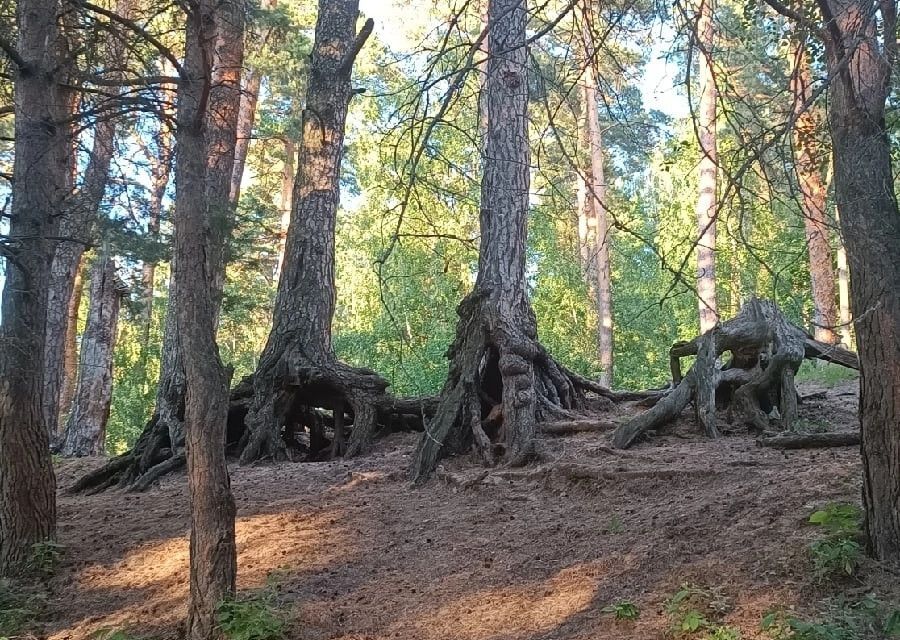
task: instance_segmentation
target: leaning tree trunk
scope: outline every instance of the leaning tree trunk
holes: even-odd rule
[[[220,637],[216,616],[219,605],[234,593],[236,575],[235,508],[225,458],[225,446],[229,377],[220,359],[216,342],[216,321],[217,311],[215,282],[217,265],[209,256],[217,250],[208,209],[222,205],[208,199],[209,161],[223,142],[215,133],[214,119],[207,117],[206,110],[214,108],[210,84],[215,83],[216,74],[209,69],[216,59],[213,49],[218,49],[223,35],[222,22],[234,16],[227,3],[200,0],[188,14],[183,72],[179,84],[176,139],[177,148],[176,169],[174,280],[178,293],[175,303],[185,380],[184,428],[191,515],[190,557],[190,592],[186,636],[191,640],[210,640]],[[230,173],[224,183],[226,196],[230,181]]]
[[[719,408],[726,408],[729,422],[736,418],[757,432],[768,430],[771,420],[769,408],[778,407],[778,423],[782,430],[791,431],[797,418],[797,393],[793,377],[804,358],[817,358],[855,369],[860,368],[856,355],[841,348],[815,340],[802,329],[786,319],[778,307],[770,301],[751,299],[735,317],[716,326],[689,342],[677,343],[670,350],[671,366],[674,388],[650,409],[617,428],[613,438],[614,445],[620,448],[629,447],[650,430],[661,428],[678,418],[689,403],[693,402],[697,421],[706,435],[713,438],[718,436],[716,413]],[[696,361],[686,375],[682,376],[679,358],[696,355]],[[730,360],[721,368],[716,360],[725,352],[731,352]]]
[[[483,99],[487,115],[487,133],[484,151],[480,222],[481,234],[478,274],[473,291],[459,304],[456,337],[447,354],[450,361],[449,371],[434,418],[429,422],[415,452],[410,471],[414,481],[427,479],[441,457],[464,450],[474,443],[488,465],[501,453],[512,464],[523,464],[534,455],[538,419],[548,415],[570,415],[568,411],[579,403],[580,397],[570,378],[550,357],[538,341],[535,317],[527,296],[526,277],[526,235],[529,198],[529,154],[527,120],[528,87],[525,36],[527,12],[523,0],[492,0],[489,5],[489,50],[505,52],[489,59]]]
[[[110,410],[113,378],[113,357],[116,339],[118,316],[122,297],[127,291],[127,286],[117,277],[114,259],[105,253],[97,257],[91,271],[90,300],[86,327],[82,338],[78,382],[73,406],[66,423],[65,433],[58,452],[65,456],[101,455],[104,451],[106,428]]]
[[[699,311],[701,333],[713,327],[718,320],[716,296],[716,253],[717,185],[717,144],[716,140],[717,106],[717,90],[713,68],[714,22],[714,0],[699,0],[699,13],[696,36],[699,53],[699,75],[700,101],[697,124],[701,154],[699,165],[699,194],[697,204],[698,238],[697,251]]]
[[[597,108],[597,55],[594,49],[591,22],[593,16],[589,2],[585,2],[584,11],[583,39],[586,56],[583,90],[589,158],[588,169],[586,173],[589,214],[588,243],[592,267],[589,272],[594,278],[590,283],[598,320],[598,352],[601,370],[599,381],[602,385],[610,386],[613,375],[613,329],[612,294],[607,186],[605,178],[603,145]]]
[[[813,93],[806,49],[801,45],[794,50],[794,68],[791,79],[796,124],[793,132],[795,168],[800,189],[801,208],[806,236],[810,268],[811,285],[815,310],[814,323],[814,334],[817,340],[827,343],[835,342],[834,328],[837,323],[836,294],[835,288],[836,280],[829,237],[829,228],[826,213],[826,190],[822,176],[825,159],[816,151],[820,148],[818,138],[823,128],[821,119],[808,103]]]
[[[33,544],[55,538],[56,524],[55,480],[49,449],[49,433],[43,410],[43,363],[47,314],[47,294],[54,246],[50,238],[58,235],[59,216],[68,185],[67,171],[71,149],[59,76],[60,68],[57,22],[59,3],[45,0],[21,0],[16,4],[17,54],[10,67],[14,70],[15,96],[15,131],[11,213],[7,241],[0,245],[0,254],[5,258],[6,280],[2,294],[2,313],[0,317],[0,576],[23,569]]]
[[[291,220],[286,240],[285,257],[277,292],[272,328],[254,376],[254,394],[246,420],[247,440],[240,457],[243,464],[266,455],[278,460],[288,457],[288,444],[282,436],[288,414],[295,405],[331,409],[334,419],[333,454],[363,452],[372,436],[377,418],[376,403],[388,384],[371,371],[349,367],[337,361],[332,351],[331,334],[335,300],[334,263],[336,218],[339,196],[339,179],[347,111],[352,94],[351,73],[355,58],[374,27],[370,19],[357,35],[358,0],[320,0],[309,78]],[[343,431],[345,409],[354,418],[350,444],[345,443]]]
[[[74,283],[85,249],[92,241],[99,208],[105,194],[111,163],[115,150],[117,119],[103,113],[93,128],[93,141],[89,159],[80,188],[71,196],[60,223],[60,236],[64,239],[57,246],[52,265],[48,296],[47,339],[44,361],[44,405],[45,419],[52,431],[56,432],[61,412],[67,411],[69,407],[60,405],[64,376],[64,363],[70,304],[73,295]],[[111,37],[106,54],[112,67],[125,68],[127,52],[123,39]],[[126,19],[131,13],[131,0],[118,0],[115,11]]]
[[[897,3],[890,0],[880,3],[882,24],[878,25],[869,4],[858,0],[818,0],[827,31],[826,57],[831,79],[829,87],[829,123],[833,146],[835,194],[850,266],[851,302],[861,368],[859,416],[861,425],[865,522],[870,552],[881,560],[900,562],[900,258],[900,211],[894,189],[894,174],[891,163],[891,147],[885,122],[885,102],[890,92],[891,76],[897,56],[896,25]]]

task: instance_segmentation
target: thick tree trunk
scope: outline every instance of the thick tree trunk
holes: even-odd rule
[[[649,430],[661,427],[678,418],[691,400],[695,405],[697,421],[709,437],[717,437],[716,412],[720,406],[727,406],[729,419],[736,413],[742,422],[758,432],[766,431],[770,424],[770,407],[778,407],[778,423],[784,431],[791,431],[797,416],[797,395],[793,376],[804,358],[818,358],[856,369],[860,368],[855,355],[836,346],[816,341],[802,329],[789,322],[774,303],[752,298],[734,318],[724,322],[689,342],[674,344],[670,351],[671,365],[674,389],[650,409],[617,428],[613,438],[614,446],[628,448]],[[696,362],[683,378],[681,374],[680,358],[697,355]],[[716,359],[727,351],[731,352],[731,358],[724,367],[718,367]]]
[[[261,83],[261,74],[254,69],[249,69],[246,73],[244,78],[238,115],[234,159],[229,194],[230,201],[236,205],[239,201],[241,188],[252,136],[258,99]]]
[[[501,453],[513,464],[521,464],[533,457],[538,417],[572,417],[568,410],[578,403],[577,391],[568,376],[559,368],[537,341],[536,321],[526,291],[525,256],[529,187],[529,147],[527,127],[527,55],[525,43],[526,7],[522,0],[492,0],[489,5],[490,51],[505,51],[504,55],[490,57],[483,99],[487,114],[487,133],[484,151],[480,222],[481,234],[478,274],[473,291],[459,304],[456,338],[447,353],[451,364],[434,419],[429,422],[412,460],[411,475],[416,482],[428,477],[441,457],[464,450],[474,443],[488,465]]]
[[[598,352],[601,369],[599,383],[609,387],[613,376],[613,325],[609,228],[607,187],[605,177],[603,145],[599,122],[597,98],[596,55],[593,46],[593,36],[590,26],[593,16],[589,2],[585,2],[584,9],[583,42],[586,55],[583,89],[589,160],[586,174],[589,212],[588,221],[588,241],[589,259],[592,264],[588,271],[594,278],[590,283],[593,295],[598,324]]]
[[[817,340],[827,343],[835,342],[834,328],[837,323],[836,294],[835,288],[836,280],[829,237],[829,227],[826,212],[826,190],[822,175],[826,160],[819,151],[818,137],[824,125],[818,113],[806,104],[812,96],[813,91],[806,49],[801,44],[794,49],[794,68],[790,79],[796,123],[793,133],[795,169],[800,189],[801,207],[806,235],[810,267],[810,274],[815,311],[814,322],[814,334]]]
[[[55,538],[56,527],[55,479],[49,449],[49,434],[43,406],[43,362],[46,337],[48,290],[54,245],[49,238],[58,235],[58,219],[68,186],[67,174],[71,145],[65,121],[67,116],[58,76],[60,69],[57,22],[59,3],[45,0],[20,0],[16,5],[18,61],[14,62],[15,104],[15,132],[11,214],[8,230],[9,244],[0,245],[0,254],[6,258],[0,329],[0,575],[14,573],[23,568],[34,544]]]
[[[291,219],[286,241],[285,259],[278,286],[272,329],[253,378],[254,394],[246,419],[248,438],[240,458],[243,464],[265,455],[279,460],[288,457],[288,446],[281,434],[288,414],[294,405],[332,409],[336,426],[342,423],[345,404],[354,416],[354,426],[347,452],[350,456],[366,449],[375,427],[377,415],[375,403],[388,385],[371,371],[351,368],[336,361],[332,350],[331,334],[335,300],[334,263],[336,218],[339,198],[339,181],[347,110],[352,96],[351,73],[355,58],[373,28],[370,20],[357,36],[358,0],[320,0],[310,71]]]
[[[833,146],[835,195],[850,266],[852,308],[861,367],[860,402],[865,520],[871,554],[882,560],[900,563],[900,259],[900,213],[894,189],[890,144],[885,123],[885,102],[890,91],[890,80],[896,58],[896,2],[881,2],[880,17],[884,24],[878,25],[869,4],[858,0],[819,0],[823,21],[827,23],[826,56],[831,79],[829,87],[829,123]]]
[[[717,112],[717,92],[713,67],[714,23],[713,19],[715,7],[714,0],[699,0],[699,12],[696,35],[699,54],[699,77],[700,99],[697,124],[701,154],[699,169],[697,212],[699,238],[697,248],[699,312],[701,334],[713,327],[718,320],[716,296],[716,264],[717,172],[718,167],[716,134]]]
[[[101,455],[104,451],[106,428],[110,410],[113,378],[113,357],[116,339],[118,315],[122,296],[127,292],[127,286],[117,277],[114,259],[106,253],[97,257],[91,271],[90,302],[86,327],[82,337],[78,384],[73,406],[67,420],[64,437],[60,449],[61,454],[67,456]]]
[[[216,184],[215,193],[226,197],[215,200],[209,199],[211,181],[222,176],[214,158],[234,150],[234,127],[230,140],[220,134],[215,120],[219,115],[206,112],[222,104],[212,97],[217,90],[237,91],[239,85],[230,80],[216,88],[216,82],[225,82],[210,66],[223,60],[223,38],[231,32],[222,24],[235,17],[233,4],[200,0],[188,14],[183,73],[179,85],[176,141],[177,147],[176,176],[174,280],[178,293],[174,301],[184,372],[186,377],[184,422],[191,516],[190,556],[190,596],[186,635],[191,640],[210,640],[221,637],[215,615],[220,603],[233,595],[236,575],[235,508],[225,458],[226,425],[228,410],[228,377],[221,362],[215,337],[217,310],[215,280],[221,264],[209,256],[220,250],[213,230],[226,204],[230,179],[230,163],[223,184]]]

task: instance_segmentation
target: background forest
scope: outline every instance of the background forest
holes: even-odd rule
[[[350,103],[337,230],[337,298],[333,346],[342,360],[379,371],[398,395],[428,395],[439,391],[447,371],[444,353],[454,334],[456,304],[471,287],[478,258],[478,73],[468,74],[452,96],[448,86],[483,23],[477,3],[424,2],[412,12],[401,2],[362,2],[362,14],[376,18],[375,32],[356,63],[354,84],[362,91]],[[697,334],[698,312],[695,266],[698,180],[698,51],[692,48],[695,15],[690,7],[639,2],[603,3],[592,28],[598,33],[597,116],[601,134],[614,329],[612,386],[643,389],[665,384],[669,345]],[[717,90],[718,216],[715,288],[721,314],[729,318],[752,295],[774,299],[792,319],[813,331],[815,319],[803,198],[793,137],[774,139],[795,106],[791,83],[796,53],[788,21],[761,6],[723,1],[716,6],[713,66]],[[123,294],[115,352],[106,451],[118,454],[133,444],[153,410],[166,311],[172,226],[172,94],[162,87],[133,89],[136,108],[117,115],[109,175],[95,232],[83,260],[74,303],[78,330],[69,334],[67,387],[73,389],[74,356],[88,316],[93,263],[113,255]],[[592,379],[604,374],[597,342],[598,312],[580,257],[579,208],[584,206],[584,169],[591,146],[584,135],[583,54],[579,51],[578,14],[553,1],[537,8],[531,29],[548,30],[530,51],[531,206],[528,242],[528,283],[542,342],[563,364]],[[235,366],[234,380],[253,372],[267,336],[295,170],[303,94],[316,15],[314,2],[283,0],[251,8],[246,47],[247,81],[257,96],[251,133],[229,254],[219,333],[223,361]],[[78,166],[87,167],[98,135],[90,109],[103,110],[102,100],[83,94]],[[829,145],[819,99],[810,111],[820,120],[810,147],[827,190]],[[173,11],[135,5],[133,11],[179,46]],[[841,245],[830,197],[826,211],[828,252],[837,257]],[[11,136],[7,129],[0,151],[4,174],[11,172]],[[809,54],[814,79],[823,75],[820,50]],[[153,68],[165,62],[134,60]]]

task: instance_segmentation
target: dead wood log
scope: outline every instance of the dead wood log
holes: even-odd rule
[[[670,350],[670,367],[675,387],[652,408],[617,428],[612,442],[619,448],[628,447],[648,430],[662,426],[678,417],[690,401],[694,402],[697,421],[709,437],[717,436],[716,410],[723,405],[728,409],[729,422],[735,417],[760,433],[770,426],[774,408],[778,409],[777,420],[783,429],[790,430],[798,415],[798,398],[793,377],[804,358],[817,358],[858,369],[858,360],[852,352],[816,341],[802,329],[788,320],[773,302],[752,298],[737,315],[690,341],[675,343]],[[697,356],[697,361],[682,378],[680,357]],[[730,358],[724,366],[718,365],[718,357],[730,351]]]
[[[541,424],[541,430],[544,434],[553,435],[564,435],[576,433],[593,432],[604,432],[614,430],[618,425],[618,423],[606,420],[588,419],[580,419],[576,420],[570,420],[549,422]]]
[[[826,433],[812,433],[808,434],[790,433],[784,433],[774,436],[757,439],[757,446],[786,449],[824,448],[858,446],[861,441],[859,432],[828,432]]]

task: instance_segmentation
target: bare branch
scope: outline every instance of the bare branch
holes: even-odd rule
[[[25,70],[28,65],[11,43],[4,38],[0,36],[0,48],[20,70]]]
[[[338,69],[338,74],[342,75],[350,73],[356,58],[372,32],[374,27],[374,19],[368,18],[360,31],[357,35],[351,47],[347,52],[342,60]]]

